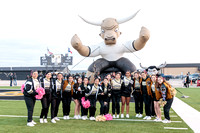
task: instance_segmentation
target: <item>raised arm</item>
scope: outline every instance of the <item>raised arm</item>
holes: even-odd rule
[[[137,51],[142,49],[145,45],[147,41],[148,41],[150,37],[150,33],[148,29],[144,27],[142,27],[140,33],[139,37],[136,41],[135,39],[133,46],[134,45],[135,50],[137,50]]]
[[[80,55],[85,56],[86,56],[86,57],[90,55],[90,48],[87,46],[83,45],[79,37],[75,34],[72,38],[71,41],[71,43],[72,47],[78,51]]]

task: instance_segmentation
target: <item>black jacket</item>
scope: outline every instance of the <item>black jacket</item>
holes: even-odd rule
[[[31,78],[27,79],[27,81],[25,82],[25,86],[23,94],[25,95],[23,96],[33,97],[38,94],[35,90],[34,85],[33,79]]]
[[[57,80],[52,80],[52,84],[53,82],[52,87],[52,95],[54,98],[58,98],[59,96],[57,94],[56,81]],[[62,79],[61,84],[60,96],[62,96],[62,94],[63,88],[62,90],[63,86],[63,82],[64,83]]]
[[[46,78],[42,78],[40,81],[41,87],[44,88],[44,79]],[[50,80],[50,89],[52,92],[53,84],[53,80]]]
[[[85,96],[92,96],[91,91],[92,93],[92,88],[94,85],[95,84],[92,84],[88,85],[88,86],[86,90]],[[96,95],[96,100],[97,98],[97,97],[100,93],[98,92],[103,90],[102,89],[100,85],[98,85],[97,91],[95,95]]]
[[[102,82],[101,89],[99,91],[99,96],[100,100],[102,97],[103,99],[111,96],[111,85],[109,83],[107,86],[107,92],[105,93],[104,92],[105,88],[104,82],[103,84]],[[101,95],[101,93],[103,93],[105,94],[104,95]]]

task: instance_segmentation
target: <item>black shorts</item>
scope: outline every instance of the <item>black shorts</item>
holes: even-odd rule
[[[152,93],[153,99],[153,101],[160,101],[156,99],[155,93]]]
[[[79,98],[77,94],[73,93],[73,99],[78,99]]]
[[[127,97],[130,97],[131,94],[130,93],[123,92],[122,91],[121,96]]]

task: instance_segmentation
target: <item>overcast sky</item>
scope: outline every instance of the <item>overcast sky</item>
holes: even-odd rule
[[[171,63],[199,63],[199,59],[200,43],[199,39],[200,33],[200,4],[199,0],[118,0],[70,0],[53,0],[0,0],[0,67],[5,66],[40,66],[40,57],[47,53],[47,47],[55,54],[65,54],[70,46],[74,60],[73,65],[74,65],[84,58],[75,51],[71,46],[70,42],[73,35],[77,33],[84,45],[88,45],[89,46],[104,41],[99,37],[100,27],[87,24],[78,17],[78,14],[88,19],[96,21],[100,21],[108,17],[120,18],[128,16],[140,9],[141,10],[134,19],[125,23],[120,25],[120,30],[122,34],[119,39],[122,41],[134,40],[138,38],[141,26],[145,26],[151,31],[151,38],[143,49],[132,54],[124,54],[124,56],[128,58],[139,68],[140,61],[144,66],[155,65],[159,65],[164,62]],[[92,61],[101,57],[97,57],[93,58],[87,58],[72,70],[82,69],[86,69]],[[71,69],[74,66],[70,66]]]

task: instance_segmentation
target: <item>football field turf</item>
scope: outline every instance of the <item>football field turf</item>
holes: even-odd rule
[[[40,101],[36,101],[34,112],[34,121],[38,124],[34,127],[27,127],[26,124],[27,117],[26,119],[27,112],[26,107],[24,101],[9,101],[0,100],[0,133],[6,133],[10,132],[15,133],[41,133],[64,133],[68,132],[79,133],[105,133],[103,132],[110,133],[140,133],[138,132],[147,133],[163,133],[167,132],[188,133],[193,132],[181,118],[171,109],[170,112],[172,123],[166,124],[160,123],[162,122],[144,121],[141,119],[135,118],[134,103],[130,103],[130,118],[128,119],[115,120],[103,122],[98,122],[86,120],[87,121],[79,120],[64,120],[62,119],[55,124],[51,123],[48,117],[48,124],[39,124],[39,117],[41,109],[41,105]],[[71,105],[71,110],[70,117],[73,117],[74,113],[74,101]],[[58,116],[62,118],[62,105],[61,103]],[[99,113],[99,103],[97,103],[97,108],[96,115],[100,114]],[[179,128],[184,128],[182,129],[163,129],[168,127]],[[50,113],[47,115],[50,116]]]

